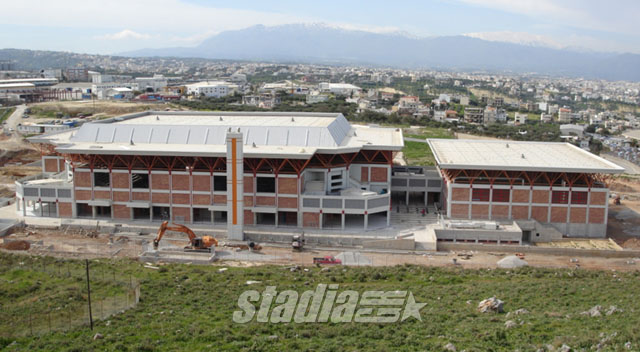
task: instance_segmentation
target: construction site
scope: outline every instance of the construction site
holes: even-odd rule
[[[623,173],[622,167],[563,143],[532,143],[450,140],[429,140],[438,164],[434,168],[396,165],[403,142],[401,129],[352,125],[339,114],[154,112],[146,111],[88,123],[79,128],[22,139],[16,135],[3,136],[2,185],[5,207],[0,210],[5,226],[4,249],[25,249],[32,254],[85,258],[110,257],[137,258],[145,262],[175,262],[207,264],[225,260],[243,265],[310,263],[381,266],[408,263],[431,265],[495,266],[502,256],[519,253],[530,265],[634,270],[639,252],[638,180],[613,175]]]

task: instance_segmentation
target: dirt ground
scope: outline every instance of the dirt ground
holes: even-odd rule
[[[640,179],[636,178],[624,178],[620,177],[610,181],[610,193],[621,196],[621,205],[614,205],[612,200],[610,200],[607,230],[608,236],[614,240],[625,249],[640,249]]]
[[[313,257],[336,256],[343,252],[357,252],[374,266],[383,266],[409,264],[432,266],[460,266],[470,268],[495,268],[497,261],[515,253],[506,246],[500,253],[480,252],[397,253],[380,251],[374,252],[355,249],[333,249],[307,247],[303,252],[294,252],[287,245],[263,245],[263,250],[255,253],[264,255],[265,260],[242,260],[242,255],[237,255],[235,260],[219,260],[213,265],[236,266],[249,266],[270,264],[281,265],[313,265]],[[19,252],[30,255],[46,255],[64,258],[136,258],[153,239],[153,235],[123,234],[99,234],[93,231],[70,229],[45,229],[25,228],[7,237],[4,241],[25,240],[31,242],[31,249]],[[525,260],[532,266],[555,268],[574,268],[629,271],[640,269],[640,259],[618,258],[574,257],[537,254],[526,254]],[[174,245],[186,245],[186,239],[181,237],[167,237],[162,241],[169,241]],[[231,248],[223,247],[223,241],[219,250],[235,251]]]

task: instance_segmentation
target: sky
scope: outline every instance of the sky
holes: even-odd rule
[[[371,0],[365,1],[345,0],[304,1],[296,0],[240,0],[234,1],[202,0],[0,0],[0,9],[3,14],[0,24],[0,48],[11,48],[70,51],[83,53],[112,54],[136,49],[184,46],[195,46],[208,37],[227,30],[236,30],[260,24],[270,26],[295,23],[323,24],[328,26],[377,32],[400,32],[419,37],[454,35],[465,35],[483,39],[595,51],[640,53],[640,0]]]

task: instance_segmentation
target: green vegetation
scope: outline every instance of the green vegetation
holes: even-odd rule
[[[537,121],[528,121],[527,124],[518,126],[503,124],[491,124],[487,126],[479,126],[463,124],[462,126],[458,126],[457,131],[462,132],[493,137],[498,138],[525,141],[561,141],[560,134],[559,125],[555,124],[541,123]]]
[[[16,109],[15,107],[10,107],[8,108],[4,108],[0,109],[0,123],[4,122],[7,119],[11,116]]]
[[[403,149],[403,154],[408,165],[421,166],[430,166],[435,165],[435,158],[428,144],[423,142],[409,141],[405,140],[405,146]],[[425,127],[418,130],[410,130],[411,132],[403,134],[405,138],[425,139],[430,138],[448,138],[446,139],[454,138],[453,132],[446,128],[440,127]]]
[[[636,313],[640,274],[582,270],[525,268],[506,270],[479,270],[414,266],[376,267],[333,267],[328,270],[312,267],[307,271],[291,272],[288,267],[270,266],[231,268],[221,273],[216,266],[167,265],[158,270],[144,269],[140,263],[125,261],[110,262],[93,262],[95,266],[110,265],[123,272],[133,272],[141,282],[141,301],[135,308],[97,323],[93,332],[86,327],[78,327],[68,332],[45,333],[37,337],[12,337],[0,339],[0,349],[16,341],[8,350],[121,351],[189,350],[272,351],[310,350],[317,351],[414,351],[441,351],[447,343],[453,343],[458,350],[477,351],[533,351],[551,344],[556,349],[565,344],[576,350],[593,350],[601,342],[601,350],[614,351],[626,350],[624,344],[630,341],[632,350],[637,350],[640,339],[640,316]],[[365,323],[258,323],[236,324],[231,321],[239,295],[249,288],[261,292],[269,285],[277,286],[278,291],[292,289],[299,293],[314,289],[319,283],[340,285],[339,290],[381,290],[386,291],[407,290],[412,292],[416,301],[428,303],[421,311],[422,321],[411,318],[401,322],[387,324]],[[12,277],[3,276],[1,301],[3,317],[7,309],[27,311],[28,306],[16,302],[38,302],[43,286],[57,290],[55,278],[44,276],[33,278],[22,274]],[[476,309],[477,302],[494,295],[504,301],[507,313],[523,308],[531,313],[510,316],[494,313],[479,313]],[[606,311],[612,304],[623,311],[595,317],[579,314],[599,304]],[[504,323],[509,320],[515,321],[515,327],[507,329]],[[92,340],[96,331],[103,335],[104,339]],[[260,282],[247,287],[246,280],[255,280]],[[11,260],[24,261],[27,257],[17,256]],[[39,287],[33,288],[35,280],[40,280]],[[20,286],[19,290],[8,285]]]
[[[428,144],[426,143],[409,141],[405,141],[405,146],[402,151],[406,161],[408,165],[417,166],[430,166],[435,165],[435,158]]]

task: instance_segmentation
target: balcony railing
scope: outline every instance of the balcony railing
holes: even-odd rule
[[[363,213],[366,211],[370,213],[388,210],[390,205],[390,195],[388,194],[365,195],[361,196],[355,195],[342,196],[322,195],[302,195],[302,208],[309,210],[318,210],[322,209],[328,212],[337,212],[344,211],[348,213]]]

